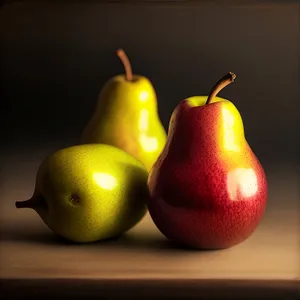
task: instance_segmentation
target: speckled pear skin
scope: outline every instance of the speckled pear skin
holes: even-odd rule
[[[230,101],[217,97],[208,105],[204,105],[208,97],[201,96],[189,98],[178,104],[171,117],[167,142],[160,156],[150,172],[148,182],[150,195],[148,206],[151,217],[158,228],[167,238],[189,247],[201,249],[222,249],[231,247],[244,241],[254,232],[263,216],[266,208],[268,190],[266,176],[262,166],[245,139],[242,119],[237,109]]]
[[[117,236],[130,229],[140,221],[147,211],[146,203],[148,195],[147,179],[149,174],[142,164],[130,155],[122,150],[109,145],[95,144],[73,146],[60,150],[49,156],[45,159],[38,170],[34,195],[30,201],[37,202],[34,208],[49,228],[59,235],[73,242],[84,243],[97,241]]]
[[[127,152],[143,163],[147,170],[149,171],[161,152],[165,144],[167,135],[158,115],[156,94],[152,84],[146,77],[139,75],[133,75],[133,81],[127,81],[124,75],[117,75],[110,79],[104,86],[100,93],[95,111],[91,119],[83,130],[80,143],[84,144],[91,143],[100,143],[112,145],[121,149]]]

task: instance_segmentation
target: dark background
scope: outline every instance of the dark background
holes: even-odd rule
[[[176,105],[187,96],[208,94],[213,84],[229,70],[238,74],[235,82],[219,94],[233,101],[242,114],[247,140],[265,166],[284,163],[298,163],[299,149],[299,122],[300,108],[299,73],[299,26],[300,12],[298,4],[289,2],[280,4],[270,1],[266,4],[251,4],[250,0],[242,4],[210,4],[200,1],[188,4],[179,3],[107,4],[93,2],[87,3],[28,3],[24,2],[3,4],[0,14],[1,109],[0,113],[1,131],[1,151],[7,153],[36,150],[52,145],[58,148],[76,143],[83,128],[90,118],[97,100],[97,96],[106,80],[124,70],[114,52],[119,47],[124,48],[130,58],[134,72],[147,76],[153,83],[158,95],[159,114],[166,129],[171,114]]]

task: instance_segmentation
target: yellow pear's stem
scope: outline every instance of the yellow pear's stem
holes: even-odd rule
[[[207,99],[206,104],[206,105],[211,103],[212,99],[224,88],[235,80],[236,76],[234,73],[230,72],[228,73],[218,81],[212,89]]]
[[[117,52],[117,54],[123,64],[125,70],[126,80],[128,81],[132,81],[133,79],[133,77],[131,65],[127,55],[126,54],[123,49],[118,49]]]
[[[38,207],[47,207],[47,204],[43,196],[38,194],[34,194],[30,199],[22,201],[16,201],[15,203],[15,207],[18,208],[28,208],[35,209]]]
[[[32,198],[24,201],[19,201],[15,202],[16,209],[17,208],[33,208],[35,206],[36,202],[35,200],[34,202]]]

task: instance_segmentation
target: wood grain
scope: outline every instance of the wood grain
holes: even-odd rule
[[[0,275],[2,292],[9,296],[33,292],[53,294],[62,292],[80,294],[81,288],[89,293],[89,285],[95,294],[112,295],[118,297],[119,293],[130,293],[134,289],[133,285],[137,287],[136,295],[148,294],[154,296],[187,295],[194,296],[203,293],[212,298],[216,295],[215,286],[233,299],[232,291],[236,290],[235,295],[242,295],[237,291],[249,290],[262,295],[296,295],[300,272],[299,206],[298,174],[290,165],[267,169],[270,187],[268,209],[262,222],[254,234],[245,242],[230,249],[219,251],[196,251],[183,249],[165,239],[156,228],[148,214],[135,228],[122,236],[108,241],[85,245],[72,244],[61,241],[49,231],[33,210],[15,210],[14,200],[28,198],[32,192],[36,171],[41,159],[49,150],[45,150],[39,153],[26,154],[26,160],[13,154],[5,160],[1,185],[1,266]]]

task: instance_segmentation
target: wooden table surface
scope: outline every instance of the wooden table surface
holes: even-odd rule
[[[38,153],[23,153],[19,155],[11,154],[1,164],[1,222],[0,274],[2,295],[9,297],[33,293],[40,295],[46,292],[48,296],[66,294],[75,296],[92,295],[107,297],[130,296],[138,299],[157,296],[187,298],[205,296],[209,299],[219,296],[230,299],[259,296],[272,299],[287,299],[282,297],[286,296],[293,300],[299,292],[300,280],[300,208],[297,170],[292,166],[270,167],[267,172],[269,183],[269,201],[265,217],[256,231],[247,241],[230,249],[215,251],[197,251],[180,249],[164,238],[156,228],[148,215],[134,228],[118,239],[87,245],[66,244],[56,239],[33,210],[17,210],[14,206],[15,200],[28,198],[33,191],[36,169],[47,150]]]

